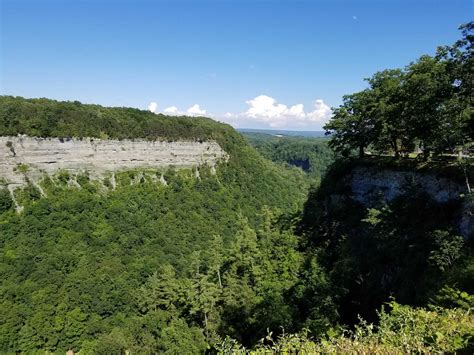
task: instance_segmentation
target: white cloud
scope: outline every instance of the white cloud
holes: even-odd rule
[[[250,106],[244,113],[237,115],[248,122],[259,123],[266,125],[273,128],[283,128],[283,127],[319,129],[330,117],[332,112],[329,106],[321,99],[316,100],[314,104],[314,110],[309,112],[305,112],[303,104],[298,104],[288,107],[287,105],[279,103],[272,97],[265,95],[260,95],[252,99],[245,102]],[[227,119],[232,117],[226,114]]]
[[[177,116],[182,115],[197,116],[204,115],[208,115],[206,110],[201,108],[199,104],[194,104],[185,111],[183,111],[179,110],[176,106],[172,106],[165,108],[162,112],[163,114],[168,115]]]
[[[267,123],[272,127],[278,127],[284,125],[285,117],[288,112],[287,106],[282,104],[277,104],[275,99],[266,95],[261,95],[245,102],[250,106],[244,114],[247,117],[259,121]]]
[[[246,111],[240,113],[228,112],[218,116],[224,121],[236,127],[271,128],[303,129],[314,130],[320,130],[325,123],[329,120],[332,114],[332,109],[321,99],[314,100],[312,109],[305,111],[305,106],[301,103],[290,105],[280,103],[273,97],[266,95],[260,95],[246,101],[248,107]],[[194,104],[184,111],[175,106],[171,106],[167,107],[161,111],[157,111],[158,105],[156,102],[151,102],[147,108],[152,112],[161,112],[167,115],[179,116],[180,115],[217,117],[207,111],[198,104]]]
[[[206,114],[206,110],[200,108],[199,104],[194,104],[194,105],[188,108],[186,112],[187,114],[192,115],[204,115]]]
[[[288,112],[289,116],[292,116],[297,118],[304,119],[305,115],[304,109],[304,105],[302,104],[299,104],[291,106]]]
[[[353,20],[357,20],[358,19],[357,16],[354,15],[353,18]]]
[[[326,105],[322,99],[317,99],[314,104],[314,109],[313,111],[308,113],[307,116],[307,120],[311,122],[324,122],[328,120],[331,116],[332,112],[331,108],[327,105]]]
[[[166,108],[163,110],[163,113],[170,115],[176,115],[180,112],[178,112],[178,108],[175,106],[171,106]]]
[[[149,111],[153,112],[154,113],[155,113],[158,106],[159,105],[155,102],[150,102],[150,104],[148,106]]]

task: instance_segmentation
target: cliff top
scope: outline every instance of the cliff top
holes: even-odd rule
[[[133,108],[119,107],[105,107],[93,104],[83,104],[77,101],[59,101],[43,98],[36,99],[8,96],[0,96],[0,136],[14,136],[20,134],[41,137],[94,137],[106,139],[128,139],[141,138],[154,140],[158,138],[171,140],[216,140],[222,145],[230,136],[241,137],[229,126],[205,117],[167,116]]]

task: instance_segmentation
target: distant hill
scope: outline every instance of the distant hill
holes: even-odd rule
[[[242,128],[238,128],[237,131],[244,133],[248,132],[261,133],[277,136],[304,137],[325,137],[325,131],[304,131],[284,130],[262,129]]]

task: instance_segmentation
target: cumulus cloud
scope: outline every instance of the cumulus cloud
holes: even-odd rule
[[[182,111],[177,108],[179,107],[174,106],[170,106],[166,108],[162,111],[161,112],[166,115],[175,116],[187,115],[190,116],[197,116],[208,115],[207,111],[206,110],[201,108],[199,104],[194,104],[185,111]],[[152,109],[149,106],[150,110]]]
[[[186,112],[187,114],[192,115],[205,115],[207,110],[201,109],[199,104],[194,104],[194,105],[188,108]]]
[[[149,111],[150,111],[154,113],[156,112],[158,105],[156,102],[150,102],[150,104],[148,106]]]
[[[175,106],[171,106],[166,108],[163,110],[163,113],[170,115],[177,115],[178,113],[178,108]]]
[[[311,122],[324,122],[328,120],[331,116],[332,112],[331,108],[327,105],[326,105],[322,99],[317,99],[314,104],[314,110],[310,112],[306,115],[307,120]]]
[[[306,114],[305,115],[304,109],[304,105],[302,104],[298,104],[291,106],[289,110],[288,111],[288,115],[299,119],[304,119]]]
[[[309,110],[305,110],[305,106],[301,103],[291,105],[287,105],[279,102],[271,96],[262,94],[244,102],[248,105],[246,111],[238,113],[230,112],[217,116],[208,112],[198,104],[194,104],[184,111],[175,106],[171,106],[167,107],[161,111],[157,111],[158,106],[156,102],[151,102],[147,108],[152,112],[161,112],[164,114],[178,116],[182,115],[195,116],[199,116],[220,117],[226,122],[236,127],[282,128],[319,130],[330,118],[332,114],[331,108],[321,99],[315,100]]]
[[[284,117],[287,113],[288,109],[286,105],[278,104],[275,99],[266,95],[261,95],[245,102],[249,105],[248,109],[244,114],[244,116],[260,121],[268,123],[272,126],[279,126],[280,122],[284,119]]]
[[[319,99],[315,101],[313,110],[309,112],[305,112],[303,104],[298,104],[288,107],[287,105],[279,103],[272,97],[265,95],[260,95],[245,102],[250,106],[246,111],[238,116],[250,121],[263,123],[273,128],[293,127],[310,128],[314,128],[316,125],[320,126],[331,117],[331,110],[329,106],[325,104],[323,100]]]

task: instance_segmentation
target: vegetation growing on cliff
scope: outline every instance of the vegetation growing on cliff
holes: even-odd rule
[[[0,96],[0,135],[5,136],[21,134],[42,137],[90,137],[120,139],[144,138],[151,139],[163,138],[172,140],[183,139],[205,140],[210,139],[227,138],[227,135],[232,135],[232,127],[217,123],[211,119],[204,117],[167,116],[133,108],[105,107],[98,105],[83,104],[77,101],[71,102],[63,102],[44,98],[36,99],[27,99],[20,97]]]
[[[353,169],[361,165],[359,160],[335,164],[323,180],[319,188],[312,190],[305,206],[299,231],[304,237],[308,250],[319,256],[320,265],[329,272],[334,283],[334,295],[338,294],[338,313],[345,324],[354,324],[359,316],[372,321],[376,320],[376,312],[391,296],[401,303],[416,306],[426,306],[443,287],[457,288],[472,294],[473,266],[472,240],[465,240],[459,235],[458,220],[463,207],[461,196],[457,199],[441,202],[434,201],[421,187],[408,181],[404,192],[390,201],[381,198],[365,206],[352,198],[350,188]],[[395,163],[390,169],[385,162],[385,171],[398,171]],[[372,172],[380,169],[373,165]],[[370,169],[365,178],[370,179]]]
[[[1,246],[2,308],[0,344],[5,351],[63,350],[88,348],[98,352],[113,343],[115,348],[161,351],[180,348],[197,353],[206,348],[216,333],[226,333],[248,344],[264,334],[265,329],[292,319],[290,305],[285,303],[284,294],[296,283],[301,258],[296,250],[297,241],[292,233],[273,227],[272,213],[261,205],[251,205],[264,199],[256,190],[244,191],[244,179],[229,180],[224,168],[214,176],[204,166],[200,171],[200,179],[196,179],[192,171],[165,171],[166,187],[145,177],[135,180],[137,172],[129,171],[116,176],[117,186],[116,190],[104,192],[99,184],[84,176],[77,178],[81,188],[69,188],[67,176],[48,178],[41,184],[47,196],[39,199],[23,198],[25,210],[19,215],[10,208],[0,215],[2,230]],[[275,208],[281,206],[286,196],[274,194],[265,198]],[[255,316],[255,312],[272,313],[272,317]]]
[[[345,353],[380,354],[395,353],[453,353],[459,351],[468,353],[472,348],[472,343],[474,328],[474,316],[467,311],[460,309],[445,309],[433,306],[429,310],[404,306],[392,301],[383,309],[378,314],[379,321],[377,326],[362,320],[352,330],[342,329],[330,331],[317,342],[306,331],[299,334],[282,334],[277,337],[270,333],[263,341],[250,351],[244,348],[231,339],[227,338],[219,343],[218,348],[222,353],[229,354],[259,354],[304,353],[310,354]]]

